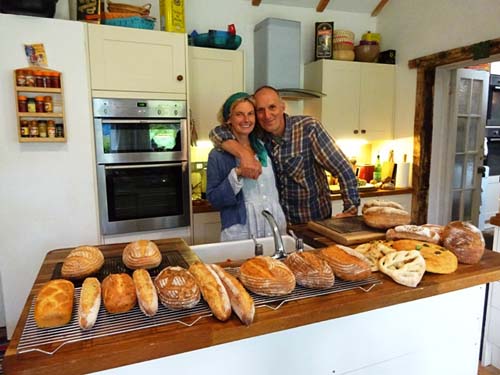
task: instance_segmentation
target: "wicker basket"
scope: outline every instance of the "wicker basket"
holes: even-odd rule
[[[115,13],[128,13],[130,17],[132,14],[136,15],[145,16],[149,16],[151,7],[150,3],[146,4],[141,7],[128,4],[118,3],[114,3],[109,0],[107,1],[108,7],[108,12]]]

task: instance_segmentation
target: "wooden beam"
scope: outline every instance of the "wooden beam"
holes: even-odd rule
[[[255,6],[259,6],[261,2],[261,0],[252,0],[252,5]]]
[[[372,17],[376,17],[382,10],[389,0],[380,0],[380,1],[373,11],[372,11],[371,15]]]
[[[328,5],[329,1],[330,0],[320,0],[316,8],[316,11],[319,12],[323,12],[327,5]]]

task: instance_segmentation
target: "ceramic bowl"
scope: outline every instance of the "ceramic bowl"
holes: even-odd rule
[[[380,52],[380,46],[377,44],[372,44],[370,45],[359,45],[355,47],[355,55],[356,61],[365,62],[376,62],[379,54]]]

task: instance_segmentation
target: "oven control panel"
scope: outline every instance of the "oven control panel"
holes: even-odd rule
[[[147,100],[139,99],[93,98],[93,116],[99,118],[187,118],[187,106],[186,101],[180,100]]]

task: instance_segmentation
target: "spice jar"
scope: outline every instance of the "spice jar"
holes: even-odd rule
[[[49,80],[50,82],[48,87],[55,88],[59,88],[61,87],[60,80],[60,73],[58,72],[53,71],[48,73]]]
[[[16,85],[19,86],[26,86],[26,79],[25,70],[18,69],[17,71],[16,69]]]
[[[39,132],[38,121],[34,120],[31,120],[29,126],[29,131],[30,137],[37,137],[39,136]]]
[[[44,99],[44,112],[53,112],[53,104],[52,97],[50,96],[45,96]]]
[[[53,120],[48,120],[47,123],[47,133],[49,138],[54,138],[56,135],[56,130],[55,121]]]
[[[33,71],[30,70],[26,70],[25,76],[26,78],[26,86],[33,87],[35,86],[35,76],[33,75]]]
[[[63,126],[63,124],[61,123],[57,123],[56,126],[56,132],[55,136],[58,137],[64,137]]]
[[[39,122],[38,120],[39,136],[39,137],[43,138],[47,138],[47,122],[44,120],[40,120]]]
[[[36,108],[36,112],[44,112],[44,97],[42,96],[36,96],[35,98]]]
[[[27,120],[21,120],[20,125],[20,131],[21,137],[29,137],[30,134],[29,123]]]
[[[45,87],[45,81],[44,76],[42,72],[43,71],[35,71],[34,75],[35,77],[35,86],[38,87]]]
[[[36,103],[34,98],[28,98],[27,103],[27,112],[31,112],[32,113],[36,112]]]
[[[28,107],[27,102],[28,104],[28,98],[25,96],[20,96],[22,95],[18,96],[18,112],[28,112]]]

